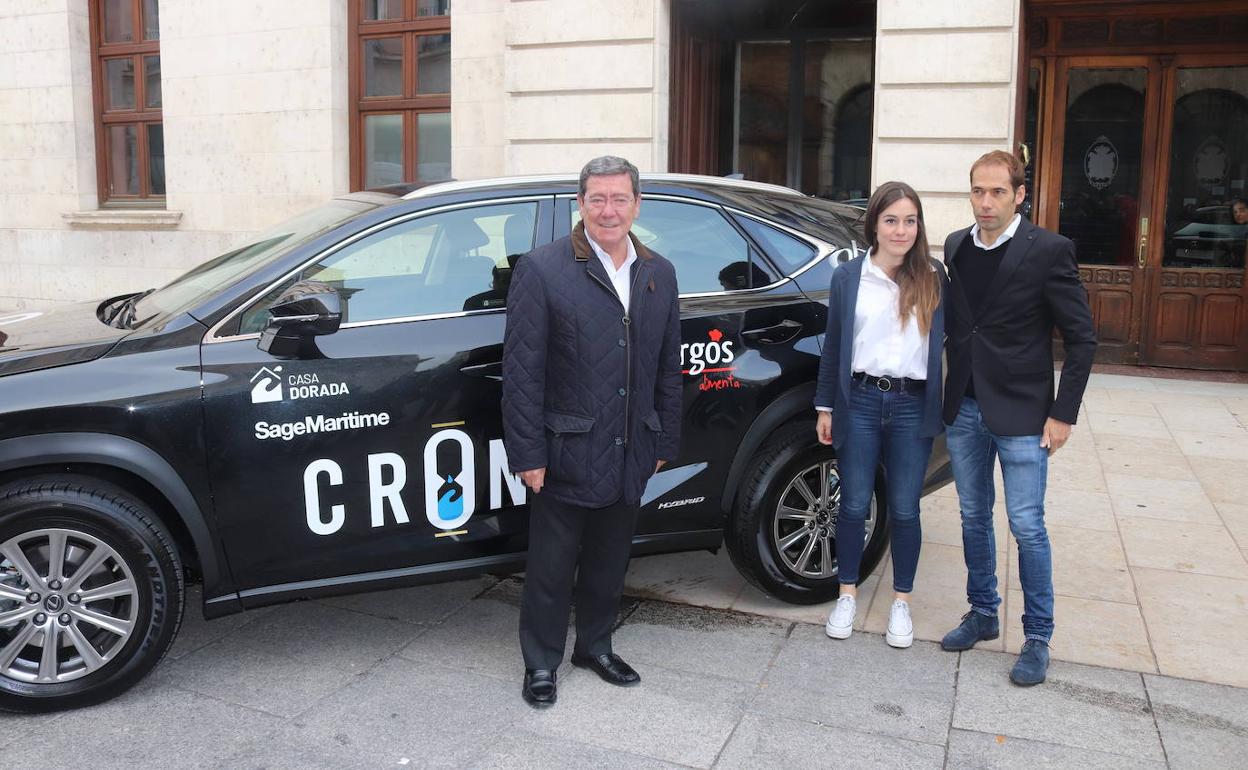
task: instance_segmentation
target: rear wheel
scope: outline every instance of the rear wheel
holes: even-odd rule
[[[171,537],[147,506],[111,484],[83,478],[64,480],[41,478],[0,488],[0,709],[26,712],[47,711],[87,705],[115,696],[142,678],[169,649],[180,623],[184,600],[182,571]]]
[[[840,511],[840,479],[835,450],[816,441],[813,423],[787,425],[766,442],[745,475],[745,481],[728,526],[725,540],[735,565],[750,582],[767,593],[794,604],[816,604],[834,599],[839,593],[838,565],[836,558],[836,521]],[[865,545],[859,580],[864,579],[879,565],[888,541],[887,509],[883,476],[879,473],[866,525]]]

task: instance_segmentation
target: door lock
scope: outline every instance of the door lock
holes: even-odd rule
[[[1140,219],[1140,236],[1137,259],[1138,267],[1142,270],[1146,265],[1146,257],[1148,234],[1149,220],[1147,216]]]

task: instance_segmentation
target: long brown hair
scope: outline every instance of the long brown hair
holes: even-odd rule
[[[896,279],[900,290],[899,303],[899,314],[903,325],[909,315],[914,315],[921,333],[926,334],[930,331],[934,312],[940,301],[939,277],[932,267],[921,202],[918,195],[908,184],[898,181],[891,181],[880,184],[869,200],[865,217],[865,236],[873,251],[879,251],[877,232],[878,220],[883,211],[902,198],[908,199],[916,206],[918,227],[915,242],[905,255]]]

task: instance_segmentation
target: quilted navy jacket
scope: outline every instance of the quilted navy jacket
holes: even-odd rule
[[[541,494],[575,505],[600,508],[618,502],[637,503],[658,459],[672,461],[677,455],[681,420],[680,325],[677,283],[673,265],[632,238],[638,258],[631,268],[631,305],[626,312],[584,233],[583,224],[578,224],[572,235],[532,251],[517,262],[508,293],[503,365],[503,420],[505,445],[512,473],[546,467],[546,475]]]

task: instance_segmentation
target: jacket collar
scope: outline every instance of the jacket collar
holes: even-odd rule
[[[960,311],[968,318],[979,318],[994,305],[1001,294],[1002,289],[1022,263],[1036,236],[1034,224],[1024,217],[1020,221],[1016,231],[1005,247],[1005,253],[994,277],[988,288],[978,315],[972,314],[967,298],[959,282],[953,282],[951,291]],[[966,240],[971,237],[969,227],[954,234],[951,252],[946,254],[946,263],[952,275],[958,268],[956,255]]]
[[[574,259],[584,264],[586,271],[619,303],[619,297],[615,292],[601,260],[594,254],[584,230],[583,223],[578,223],[571,234]],[[643,275],[639,281],[638,272],[650,273],[653,255],[630,231],[629,236],[632,241],[638,258],[632,266],[629,279],[634,290],[630,293],[630,303],[629,314],[635,312],[642,297],[647,291],[653,292],[655,288],[653,276]]]
[[[1024,217],[1006,247],[1006,252],[993,279],[988,288],[983,304],[980,309],[981,316],[993,306],[1001,297],[1003,288],[1022,263],[1026,254],[1035,240],[1035,226]]]

